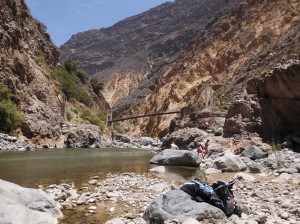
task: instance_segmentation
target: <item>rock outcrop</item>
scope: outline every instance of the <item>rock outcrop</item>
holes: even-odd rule
[[[27,223],[38,224],[42,223],[49,224],[58,224],[58,218],[62,218],[63,216],[60,210],[60,205],[56,202],[48,195],[40,189],[38,190],[34,189],[24,188],[18,185],[2,180],[0,180],[0,223]]]
[[[95,125],[71,125],[69,130],[66,134],[65,141],[66,146],[72,148],[94,148],[107,147],[112,144],[111,143],[101,135],[101,131],[99,127]]]
[[[300,94],[298,90],[300,87],[300,60],[289,60],[282,63],[269,71],[260,78],[255,78],[249,81],[247,87],[247,92],[242,99],[235,101],[230,108],[226,117],[224,128],[225,135],[240,134],[243,132],[256,132],[269,139],[269,140],[276,139],[282,140],[289,134],[295,133],[299,131],[300,124],[300,120],[298,115],[300,106],[299,102],[300,98]]]
[[[59,51],[53,43],[45,30],[45,26],[32,17],[23,0],[0,0],[1,7],[0,12],[1,17],[0,26],[0,81],[5,83],[12,91],[15,97],[15,101],[17,105],[25,114],[25,121],[21,129],[22,133],[29,138],[35,137],[42,138],[57,139],[61,133],[61,125],[63,121],[62,109],[64,105],[64,98],[57,83],[54,81],[49,72],[49,68],[54,68],[59,61]]]

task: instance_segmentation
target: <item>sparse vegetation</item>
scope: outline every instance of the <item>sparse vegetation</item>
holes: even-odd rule
[[[66,115],[67,116],[67,120],[70,121],[72,120],[73,116],[69,111],[68,111]]]
[[[91,124],[99,126],[102,131],[105,131],[105,123],[106,115],[102,112],[96,112],[92,110],[92,109],[85,106],[84,105],[74,101],[71,101],[70,109],[67,113],[67,117],[69,122],[71,122],[83,124]],[[70,117],[70,121],[69,119]]]
[[[8,87],[4,84],[0,82],[0,131],[7,133],[11,133],[21,126],[22,122],[23,124],[24,118],[23,113],[19,110],[13,102],[12,99],[13,95]]]
[[[87,108],[83,110],[81,116],[80,116],[86,123],[93,124],[99,126],[101,130],[103,130],[105,125],[105,117],[104,113],[100,112],[95,114],[93,111],[88,108]]]
[[[74,62],[70,61],[65,61],[64,66],[52,72],[54,78],[60,82],[62,90],[66,96],[68,100],[72,99],[73,98],[84,104],[89,107],[90,107],[94,104],[93,103],[92,99],[84,88],[82,80],[85,80],[85,76],[87,77],[85,73],[82,70],[78,69],[78,67]]]
[[[103,83],[97,82],[99,81],[95,78],[92,78],[90,81],[90,83],[94,92],[94,93],[99,94],[102,89],[103,91]]]
[[[281,146],[278,142],[278,141],[273,138],[272,139],[271,148],[276,162],[279,167],[281,167],[283,165],[284,161],[284,159],[281,152]]]

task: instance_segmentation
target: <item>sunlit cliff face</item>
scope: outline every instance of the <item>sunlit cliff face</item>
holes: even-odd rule
[[[150,94],[138,104],[130,107],[122,113],[126,114],[145,113],[152,111],[166,111],[187,106],[194,106],[199,109],[203,108],[204,104],[204,86],[207,84],[211,85],[214,91],[214,103],[218,104],[222,102],[230,103],[237,94],[245,91],[247,81],[254,77],[260,77],[283,60],[294,58],[299,58],[300,47],[300,22],[300,3],[297,1],[289,1],[285,4],[280,1],[275,1],[263,3],[259,1],[252,1],[251,3],[247,3],[236,5],[230,11],[223,14],[209,27],[204,35],[199,36],[197,40],[191,42],[185,50],[181,51],[168,67],[170,70],[166,73],[166,67],[159,71],[159,81],[154,91]],[[139,119],[139,121],[130,121],[122,126],[132,133],[146,135],[148,134],[155,135],[167,128],[172,117],[168,117]]]
[[[169,3],[119,23],[112,27],[103,30],[86,32],[76,35],[61,48],[63,57],[70,57],[79,62],[89,73],[105,83],[104,96],[117,111],[118,116],[125,116],[146,114],[152,112],[178,110],[185,106],[191,106],[201,110],[204,106],[204,90],[206,85],[212,87],[216,109],[220,103],[231,103],[235,96],[245,91],[247,82],[254,77],[260,77],[283,60],[299,58],[299,35],[300,3],[296,0],[288,0],[283,2],[278,0],[270,1],[253,0],[249,1],[197,1],[184,0]],[[158,136],[160,132],[166,131],[174,115],[145,118],[127,121],[120,123],[124,130],[130,134]],[[85,39],[94,44],[84,49]],[[120,36],[125,38],[116,41]]]

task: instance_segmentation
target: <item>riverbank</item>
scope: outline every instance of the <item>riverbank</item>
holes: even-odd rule
[[[5,134],[0,133],[0,151],[29,151],[35,149],[37,146],[34,144],[27,142],[29,141],[19,139],[16,137]]]
[[[121,173],[119,174],[108,174],[106,179],[100,180],[98,176],[92,177],[90,181],[81,187],[69,185],[53,185],[46,190],[52,196],[63,206],[65,217],[61,222],[63,224],[73,223],[80,218],[82,222],[91,223],[95,222],[104,223],[109,220],[115,220],[108,223],[119,223],[142,224],[147,223],[142,218],[144,211],[154,198],[171,190],[179,188],[182,183],[157,178],[154,174],[144,175],[138,175],[134,173]],[[213,174],[208,175],[206,181],[211,182],[222,179],[224,180],[235,179],[234,191],[237,200],[248,213],[243,213],[241,219],[235,215],[223,221],[223,223],[233,224],[250,223],[283,223],[300,224],[300,212],[299,208],[300,200],[300,178],[299,172],[293,173],[289,170],[277,169],[272,171],[266,170],[258,174],[239,173],[237,176],[235,173]],[[300,161],[298,153],[294,153],[288,150],[283,150],[284,158],[292,158],[296,163]],[[220,220],[203,220],[209,223],[220,223]],[[174,220],[165,223],[185,223]]]

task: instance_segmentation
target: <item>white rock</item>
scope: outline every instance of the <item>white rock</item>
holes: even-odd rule
[[[237,173],[233,178],[235,179],[248,181],[252,182],[255,181],[256,178],[254,176],[241,172]]]
[[[221,173],[223,172],[219,170],[214,168],[209,168],[205,170],[204,173],[207,174],[216,174]]]
[[[189,218],[185,220],[184,221],[182,224],[200,224],[200,222],[193,218]]]
[[[95,206],[91,206],[87,209],[92,210],[97,210],[97,207]]]
[[[97,184],[97,180],[93,180],[95,179],[91,180],[88,182],[90,185],[96,185]]]
[[[164,173],[166,172],[166,170],[165,166],[158,166],[156,167],[155,167],[149,170],[149,171],[153,172]]]
[[[113,212],[115,209],[115,207],[113,207],[108,210],[111,212]]]
[[[117,218],[110,220],[105,223],[106,224],[126,224],[121,220],[123,219]]]

